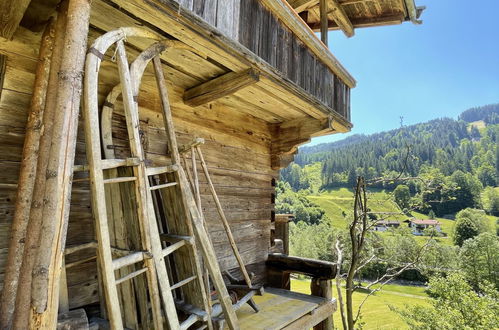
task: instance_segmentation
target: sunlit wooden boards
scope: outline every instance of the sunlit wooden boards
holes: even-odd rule
[[[259,307],[261,312],[255,313],[247,304],[237,311],[237,315],[240,322],[241,329],[263,329],[267,330],[288,329],[307,329],[318,323],[323,319],[333,313],[335,309],[335,303],[322,298],[288,291],[283,289],[265,288],[265,294],[262,296],[255,296],[254,300]]]
[[[182,56],[190,64],[200,67],[204,64],[189,53],[166,51],[163,67],[168,78],[168,87],[172,102],[172,109],[179,142],[186,143],[196,136],[205,138],[206,142],[202,148],[216,189],[245,263],[256,265],[252,269],[260,281],[265,277],[265,269],[259,266],[265,260],[270,240],[270,222],[274,208],[272,200],[272,181],[278,173],[270,167],[270,149],[272,134],[268,122],[248,113],[254,107],[248,105],[247,112],[239,111],[237,107],[226,105],[219,101],[193,108],[183,103],[183,89],[210,79],[209,71],[193,70],[202,74],[197,76],[190,73],[188,64],[180,65]],[[6,250],[24,138],[24,132],[31,95],[37,54],[33,51],[38,47],[41,35],[20,28],[11,42],[0,43],[0,54],[7,54],[5,82],[0,102],[0,187],[0,281]],[[142,136],[147,152],[147,160],[153,164],[161,165],[169,162],[163,155],[167,148],[155,85],[151,75],[152,71],[147,69],[138,99],[140,107]],[[78,172],[74,179],[67,240],[68,246],[91,242],[94,238],[89,188],[88,173]],[[69,306],[72,309],[99,301],[95,259],[72,267],[67,270],[69,297]],[[206,181],[200,181],[202,203],[219,262],[222,268],[229,269],[237,266],[228,244]],[[119,157],[125,157],[129,151],[127,142],[124,135],[126,131],[121,102],[116,105],[113,127],[114,149]],[[112,50],[103,61],[99,86],[101,102],[118,81],[116,65],[111,59]],[[88,249],[68,256],[66,260],[68,264],[95,256],[95,251]],[[85,141],[80,135],[77,142],[77,164],[85,163]],[[90,30],[89,43],[102,33],[95,27]],[[138,53],[131,45],[127,50],[132,57]],[[279,103],[270,103],[264,107],[275,106]],[[219,74],[224,71],[217,65]]]
[[[241,43],[232,39],[183,6],[179,6],[176,1],[138,0],[127,1],[121,0],[99,0],[94,2],[94,8],[101,8],[94,13],[92,23],[101,29],[108,30],[103,25],[109,20],[106,15],[114,12],[109,10],[110,7],[134,17],[135,24],[153,26],[156,32],[168,34],[184,42],[206,56],[207,67],[214,64],[220,68],[225,69],[224,73],[245,71],[249,68],[254,68],[260,71],[260,80],[258,84],[246,88],[241,91],[254,91],[256,98],[243,98],[242,101],[254,105],[256,109],[254,116],[258,116],[262,113],[265,119],[275,122],[281,119],[279,114],[273,119],[272,114],[277,109],[288,114],[283,119],[291,119],[308,115],[317,118],[324,118],[330,115],[337,117],[337,121],[348,127],[352,126],[339,113],[343,112],[340,106],[331,107],[333,103],[332,92],[328,94],[326,88],[313,88],[320,85],[321,74],[313,74],[321,67],[320,63],[311,56],[306,57],[306,63],[300,58],[301,47],[306,54],[306,48],[297,44],[296,63],[285,67],[287,71],[299,65],[307,65],[309,69],[293,73],[296,81],[307,81],[303,87],[283,75],[281,71],[270,64],[271,60],[256,55]],[[271,98],[282,105],[278,107],[272,106],[265,107],[262,103]],[[238,106],[242,99],[237,94],[234,103],[234,107]],[[335,79],[325,77],[325,86]],[[228,104],[233,98],[229,97],[223,99],[224,104]],[[323,93],[323,101],[312,93]],[[265,31],[272,31],[271,26],[267,25]],[[242,16],[244,2],[239,9]],[[239,39],[243,38],[239,28]],[[192,8],[198,8],[193,1]],[[345,88],[345,93],[349,92],[349,88]],[[206,82],[210,79],[203,79],[202,82]],[[308,35],[314,35],[308,30]],[[344,100],[343,96],[337,100]],[[277,38],[277,30],[275,36]]]

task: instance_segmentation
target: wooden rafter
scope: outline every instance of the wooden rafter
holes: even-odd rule
[[[11,39],[18,27],[25,12],[28,7],[30,0],[3,0],[0,4],[0,36],[6,39]]]
[[[331,15],[334,21],[341,29],[347,37],[352,37],[354,34],[354,27],[345,11],[340,3],[336,0],[289,0],[288,2],[294,10],[298,13],[302,12],[316,5],[320,4],[320,8],[328,7],[327,14],[328,15]],[[322,21],[322,13],[321,16],[321,23]]]
[[[330,9],[329,13],[332,15],[333,19],[336,23],[341,29],[347,37],[352,37],[354,34],[354,28],[349,18],[345,12],[343,8],[338,2],[337,0],[331,0],[329,1]]]
[[[299,13],[309,8],[318,4],[319,2],[319,0],[289,0],[288,2],[293,8],[298,13]]]
[[[211,80],[189,89],[184,94],[184,103],[194,107],[214,101],[228,95],[234,94],[239,90],[255,83],[259,81],[259,72],[252,69],[249,69],[242,72],[231,72]]]
[[[351,21],[355,28],[369,27],[378,26],[392,25],[396,24],[400,24],[404,21],[404,17],[403,12],[395,15],[389,15],[377,17],[369,18],[362,18],[352,19]],[[342,28],[337,25],[337,21],[329,20],[328,25],[330,30],[335,30]],[[310,28],[315,32],[320,31],[320,23],[315,23],[310,25]]]

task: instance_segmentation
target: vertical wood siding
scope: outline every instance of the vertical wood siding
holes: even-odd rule
[[[349,99],[350,89],[299,40],[289,29],[257,0],[179,0],[179,4],[186,10],[192,11],[220,30],[227,36],[239,42],[281,72],[284,77],[292,81],[326,105],[350,121],[350,110]]]

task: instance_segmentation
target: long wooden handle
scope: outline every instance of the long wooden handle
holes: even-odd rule
[[[246,283],[248,287],[252,287],[252,283],[242,259],[239,252],[226,217],[209,174],[208,168],[204,160],[200,147],[196,145],[196,150],[198,154],[202,169],[205,175],[211,192],[217,208],[218,212],[220,216],[230,244],[238,263],[241,271],[244,277]]]

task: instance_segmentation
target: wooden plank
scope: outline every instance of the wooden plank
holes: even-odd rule
[[[324,63],[330,68],[332,72],[339,76],[345,83],[351,87],[355,87],[355,80],[344,68],[334,56],[312,31],[308,25],[304,22],[287,2],[283,0],[261,0],[261,2],[275,14],[309,49]]]
[[[236,92],[259,81],[259,73],[253,69],[249,69],[240,73],[231,72],[219,77],[187,90],[184,95],[184,102],[188,105],[194,107],[214,101],[218,99]]]
[[[19,25],[23,16],[29,5],[31,1],[29,0],[6,0],[1,2],[0,7],[0,37],[7,39],[11,39]]]
[[[247,305],[243,306],[238,310],[237,314],[240,320],[241,328],[246,329],[281,329],[294,321],[316,309],[320,300],[307,299],[307,295],[292,295],[292,292],[285,290],[277,290],[273,288],[267,288],[271,290],[269,292],[265,287],[265,293],[261,296],[255,296],[253,297],[260,310],[257,314],[254,310]],[[298,328],[301,329],[308,329],[306,328]]]
[[[325,319],[330,317],[336,310],[336,300],[331,300],[315,309],[309,314],[305,315],[294,322],[283,328],[283,330],[292,330],[305,329],[309,329],[314,326],[321,321]]]
[[[226,34],[227,37],[234,39],[234,35],[237,30],[234,25],[234,6],[235,0],[231,0],[221,1],[219,0],[217,4],[217,12],[216,27],[221,31]]]
[[[122,0],[112,0],[136,16],[147,18],[150,23],[167,30],[173,35],[189,44],[195,44],[204,52],[217,61],[233,71],[239,71],[245,67],[241,65],[245,61],[257,64],[258,68],[265,68],[266,74],[270,73],[270,78],[276,80],[272,85],[279,87],[278,85],[285,86],[284,90],[288,90],[287,95],[290,95],[289,91],[297,92],[289,83],[275,76],[274,69],[257,58],[245,52],[241,45],[231,40],[227,40],[204,22],[201,22],[200,19],[187,13],[180,17],[176,15],[176,8],[174,3],[169,1],[160,3],[153,0],[147,0],[145,4],[141,2],[140,5],[135,3],[137,0],[126,2]],[[324,45],[318,40],[316,40],[320,46],[311,47],[316,55],[343,78],[351,86],[355,85],[354,80],[349,78],[345,75],[345,71],[332,62],[339,64],[329,51],[324,51]],[[281,11],[287,11],[281,7],[284,5],[279,1],[272,1],[264,0],[270,8],[277,6],[273,11],[286,25],[288,20],[296,21],[300,19],[301,29],[297,37],[305,39],[311,37],[316,38],[304,24],[300,18],[294,17],[292,18],[278,14]],[[325,106],[312,102],[313,106],[309,105],[303,109],[314,109],[323,115],[331,111],[325,109]],[[227,56],[227,47],[236,52],[232,54],[242,54],[243,58],[236,56]],[[309,102],[310,96],[306,96],[303,92],[298,94],[299,98],[303,98]],[[209,36],[203,37],[199,35],[205,28]],[[293,10],[288,8],[287,14],[292,15]],[[183,26],[182,30],[178,28],[179,24]],[[193,27],[194,23],[197,27]]]

